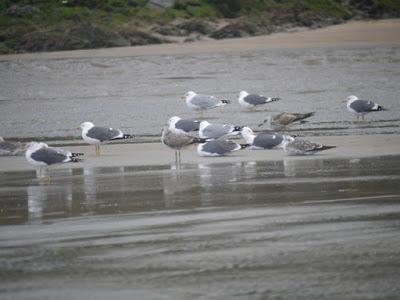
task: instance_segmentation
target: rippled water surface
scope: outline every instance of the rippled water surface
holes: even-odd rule
[[[70,169],[55,169],[51,182],[36,179],[34,172],[9,172],[0,174],[0,272],[0,294],[2,299],[111,299],[317,299],[394,299],[399,295],[400,213],[400,156],[359,159],[305,159],[289,158],[274,162],[247,162],[232,164],[186,165],[179,171],[168,166]]]
[[[75,129],[82,121],[89,120],[95,123],[119,127],[135,134],[144,139],[158,136],[162,126],[170,116],[196,117],[195,113],[189,110],[179,97],[189,90],[231,99],[233,103],[222,109],[216,109],[206,114],[206,118],[243,125],[255,126],[269,114],[285,111],[305,112],[316,111],[316,116],[300,128],[309,134],[340,134],[399,133],[400,117],[399,105],[400,59],[399,46],[371,46],[365,47],[247,51],[207,54],[188,54],[110,58],[0,61],[0,135],[8,137],[45,137],[49,140],[61,138],[66,139],[79,138],[79,131]],[[389,110],[367,116],[370,122],[352,124],[353,118],[340,101],[352,94],[377,101]],[[237,95],[241,89],[270,96],[280,96],[282,100],[268,106],[268,112],[264,111],[253,113],[243,111],[237,102]]]

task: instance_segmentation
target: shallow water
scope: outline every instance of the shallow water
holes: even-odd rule
[[[394,299],[399,296],[400,212],[400,155],[360,159],[300,159],[293,157],[274,162],[247,162],[231,164],[185,165],[179,171],[170,166],[66,169],[53,169],[51,182],[36,180],[34,172],[9,172],[0,174],[1,227],[0,232],[0,294],[2,299],[42,299],[46,298],[71,299],[115,298],[146,299],[370,299]]]
[[[225,107],[207,112],[206,117],[216,121],[227,122],[254,127],[268,115],[283,111],[305,112],[316,111],[316,115],[309,122],[296,128],[308,135],[327,135],[389,133],[399,133],[400,119],[399,101],[400,63],[400,46],[382,46],[325,48],[317,49],[281,49],[218,53],[74,59],[0,61],[0,136],[31,139],[44,136],[46,140],[79,139],[80,132],[76,129],[81,122],[89,120],[97,124],[119,127],[138,136],[137,141],[158,140],[162,125],[173,115],[189,118],[197,117],[196,113],[189,110],[180,98],[186,91],[193,90],[199,93],[211,94],[232,100],[232,104]],[[367,122],[355,124],[351,122],[354,118],[340,101],[351,94],[377,101],[389,110],[368,115]],[[267,105],[268,110],[253,113],[244,111],[237,102],[237,95],[241,89],[270,96],[279,96],[283,100]]]

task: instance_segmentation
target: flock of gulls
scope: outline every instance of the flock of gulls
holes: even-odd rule
[[[267,117],[258,126],[266,126],[269,130],[256,133],[250,127],[231,124],[211,123],[203,119],[205,111],[230,104],[231,101],[208,95],[197,94],[190,90],[182,98],[186,103],[187,107],[199,113],[200,120],[185,119],[175,116],[169,118],[167,125],[162,129],[161,138],[162,143],[175,151],[175,162],[178,166],[181,162],[181,149],[197,143],[197,155],[204,157],[224,156],[242,149],[271,149],[280,148],[288,155],[307,155],[336,147],[334,146],[324,145],[279,132],[285,129],[292,124],[306,122],[306,119],[313,116],[315,112],[301,113],[291,113],[285,112]],[[51,147],[41,142],[31,142],[25,145],[18,142],[6,141],[0,137],[0,155],[18,155],[24,152],[27,161],[38,168],[38,177],[43,177],[43,168],[56,164],[82,161],[83,153],[75,153],[61,148]],[[95,155],[100,156],[100,144],[110,141],[122,139],[132,139],[133,135],[123,133],[120,129],[96,126],[91,122],[85,121],[80,126],[82,138],[86,143],[95,145]],[[355,96],[350,96],[342,102],[347,102],[347,109],[356,115],[357,120],[361,117],[363,121],[365,114],[376,111],[383,111],[383,107],[372,101],[360,99]],[[240,91],[238,99],[238,103],[245,109],[254,110],[269,103],[280,100],[280,98],[267,97],[256,94],[250,94],[245,91]],[[245,143],[239,143],[229,138],[233,136],[240,134]]]

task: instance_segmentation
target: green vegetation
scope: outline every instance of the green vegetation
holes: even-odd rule
[[[157,7],[147,0],[0,0],[0,53],[9,53],[33,51],[45,51],[120,46],[167,42],[153,33],[182,36],[193,34],[206,34],[216,38],[220,38],[264,34],[296,26],[316,27],[339,23],[349,19],[400,17],[400,0],[255,0],[177,0],[170,6],[166,8]],[[227,23],[226,28],[218,29],[213,24],[224,17]]]

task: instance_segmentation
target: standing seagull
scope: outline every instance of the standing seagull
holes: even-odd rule
[[[248,144],[239,144],[235,142],[221,138],[220,139],[212,140],[205,143],[199,144],[197,148],[197,152],[199,156],[212,157],[219,156],[223,156],[231,153],[231,152],[243,149],[249,146]]]
[[[347,102],[347,107],[348,111],[349,111],[356,114],[357,119],[357,121],[361,115],[362,120],[364,120],[364,117],[367,113],[375,111],[383,111],[384,109],[383,107],[372,101],[359,99],[357,96],[352,95],[342,102]]]
[[[19,155],[23,153],[24,149],[24,145],[19,142],[4,141],[3,137],[0,137],[0,156],[10,156]]]
[[[268,103],[280,100],[280,98],[276,98],[261,96],[263,95],[254,94],[250,94],[243,90],[239,93],[239,96],[238,100],[240,105],[245,108],[250,109],[254,109],[254,110],[259,106],[264,105]]]
[[[296,138],[291,141],[284,143],[283,148],[287,155],[291,156],[296,155],[310,155],[320,151],[331,149],[337,147],[335,146],[330,146],[324,145],[306,140]]]
[[[175,129],[171,129],[168,127],[164,127],[162,131],[161,142],[165,145],[175,150],[175,162],[178,166],[181,162],[181,155],[180,150],[183,148],[196,143],[203,143],[207,140],[192,136],[189,134]]]
[[[200,121],[188,119],[183,119],[177,116],[174,116],[169,119],[168,123],[169,127],[171,130],[175,129],[182,132],[182,133],[186,133],[195,131],[199,131],[199,127]]]
[[[294,140],[294,138],[288,135],[282,135],[278,133],[271,133],[263,132],[256,134],[248,127],[244,127],[241,131],[241,134],[244,140],[250,145],[249,149],[263,149],[282,148],[285,143]]]
[[[217,139],[221,137],[231,135],[235,135],[239,133],[242,128],[242,127],[229,124],[218,124],[216,123],[212,124],[207,121],[203,121],[200,123],[199,132],[199,137],[202,138],[213,139]]]
[[[29,163],[39,168],[38,173],[38,177],[43,177],[43,167],[47,167],[51,165],[72,162],[79,162],[82,160],[75,157],[83,155],[83,153],[73,153],[67,150],[61,148],[49,147],[46,143],[31,142],[27,144],[27,149],[25,153],[25,157]]]
[[[95,126],[92,122],[84,122],[79,126],[82,130],[82,137],[84,141],[90,144],[95,144],[95,152],[96,156],[100,156],[100,143],[107,141],[122,139],[126,139],[133,138],[133,135],[125,134],[119,129],[108,128]]]
[[[316,112],[302,113],[290,113],[284,112],[279,114],[267,117],[263,122],[258,125],[259,127],[266,123],[269,128],[275,130],[279,130],[283,129],[288,126],[292,125],[293,123],[298,122],[303,123],[308,121],[303,120],[314,115],[315,113]]]
[[[193,110],[198,111],[200,111],[201,117],[203,117],[203,112],[206,110],[226,105],[227,104],[231,102],[228,100],[221,100],[213,96],[196,94],[196,93],[192,91],[188,91],[183,97],[182,95],[182,100],[185,100],[188,107]]]

